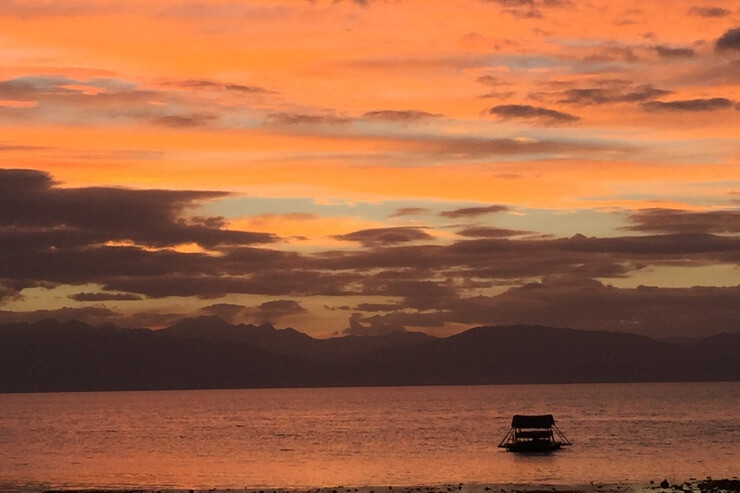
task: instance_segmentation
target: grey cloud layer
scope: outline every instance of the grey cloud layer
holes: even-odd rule
[[[467,227],[457,232],[458,235],[473,238],[505,238],[529,234],[533,232],[491,227]]]
[[[560,102],[569,104],[590,105],[596,105],[614,103],[620,103],[641,102],[670,94],[670,91],[658,89],[650,85],[643,85],[624,90],[620,88],[605,88],[601,87],[593,88],[583,88],[569,89],[563,92]]]
[[[740,27],[735,27],[727,31],[721,36],[717,39],[715,47],[716,51],[721,52],[735,52],[740,51]]]
[[[631,214],[629,218],[633,225],[626,229],[638,231],[669,233],[698,233],[735,234],[740,233],[740,211],[727,210],[723,211],[696,212],[668,209],[647,209]]]
[[[50,75],[22,77],[0,81],[0,100],[29,103],[27,107],[13,108],[4,112],[4,118],[32,119],[36,122],[82,121],[86,122],[103,121],[114,124],[130,121],[143,122],[175,128],[186,128],[208,126],[219,122],[219,118],[212,110],[212,101],[200,100],[203,92],[224,91],[243,95],[246,100],[271,96],[273,92],[261,87],[230,83],[223,83],[207,80],[170,81],[145,89],[138,88],[136,84],[123,80],[108,78],[81,80]]]
[[[217,316],[229,322],[234,323],[245,321],[254,321],[258,323],[273,323],[286,316],[302,314],[307,310],[295,300],[280,299],[271,301],[265,302],[257,306],[248,306],[226,303],[219,303],[207,306],[201,309],[201,313]]]
[[[703,6],[695,6],[689,9],[689,14],[709,18],[719,18],[724,17],[731,14],[731,11],[727,9],[719,7]]]
[[[538,323],[547,316],[564,325],[649,331],[656,319],[637,295],[646,292],[655,303],[665,303],[668,319],[698,320],[702,309],[725,315],[695,329],[710,332],[720,330],[720,322],[737,320],[729,304],[733,288],[640,291],[612,288],[592,280],[625,277],[648,266],[740,264],[740,241],[737,211],[696,212],[660,209],[634,212],[629,229],[654,234],[606,238],[588,238],[579,235],[569,238],[523,237],[527,232],[494,228],[481,222],[485,215],[507,210],[501,205],[446,210],[446,217],[476,223],[455,226],[462,239],[439,243],[421,227],[378,228],[355,231],[339,238],[363,244],[361,248],[305,254],[268,248],[277,238],[269,234],[227,230],[223,218],[193,216],[192,208],[203,202],[225,196],[218,192],[135,190],[108,188],[60,188],[45,173],[29,170],[2,170],[0,176],[0,294],[5,300],[18,297],[26,287],[99,284],[105,291],[72,294],[71,303],[136,303],[140,297],[184,296],[215,300],[209,313],[248,316],[265,321],[305,312],[293,296],[352,296],[381,297],[388,302],[357,305],[354,328],[361,330],[441,326],[447,323],[479,324],[525,322]],[[216,299],[228,293],[269,295],[275,300],[248,309],[225,306]],[[185,253],[171,248],[180,243],[197,243],[212,253]],[[631,303],[637,307],[630,326],[617,324],[618,309],[629,315]],[[66,312],[96,320],[114,315],[98,312]],[[173,317],[144,313],[135,320],[168,321]],[[608,318],[595,308],[615,299]],[[490,289],[509,288],[503,294],[491,295]],[[574,310],[586,302],[589,310]]]
[[[256,86],[233,83],[224,83],[206,79],[189,79],[191,80],[171,81],[168,84],[176,87],[194,89],[214,89],[256,94],[273,93],[272,91],[260,86]]]
[[[662,45],[655,45],[654,48],[657,54],[664,58],[677,58],[692,57],[696,55],[696,53],[693,48],[679,47],[673,47]]]
[[[266,122],[269,124],[280,125],[314,125],[319,124],[338,125],[350,123],[352,121],[350,118],[334,116],[335,115],[321,115],[297,113],[290,113],[284,112],[282,113],[271,113],[266,118]]]
[[[378,110],[364,113],[363,118],[402,122],[409,122],[429,119],[434,118],[443,117],[444,115],[436,113],[430,113],[425,111],[413,110]]]
[[[47,174],[31,170],[0,170],[0,231],[4,239],[21,242],[29,246],[50,246],[45,242],[54,241],[60,246],[69,247],[83,246],[110,241],[129,241],[153,247],[162,247],[193,242],[205,247],[214,247],[219,245],[267,243],[276,240],[272,235],[222,229],[223,218],[185,217],[186,210],[204,201],[226,196],[221,192],[203,192],[152,190],[134,190],[119,188],[92,187],[86,188],[57,188]]]
[[[98,122],[115,125],[134,122],[181,130],[243,125],[247,114],[269,126],[295,127],[298,132],[364,139],[384,139],[388,149],[377,158],[383,159],[390,155],[407,154],[416,159],[431,155],[451,160],[477,158],[500,155],[526,155],[556,153],[599,154],[603,152],[632,152],[631,148],[620,143],[606,143],[582,142],[576,139],[528,140],[501,138],[479,138],[429,134],[407,135],[386,129],[372,134],[363,134],[362,125],[377,125],[382,122],[393,122],[406,125],[423,124],[445,116],[420,110],[401,110],[387,109],[364,112],[361,117],[351,117],[327,113],[276,111],[269,112],[267,102],[252,109],[253,98],[268,98],[275,93],[259,87],[208,80],[165,81],[144,91],[128,81],[108,78],[81,80],[52,76],[32,76],[0,81],[0,100],[29,103],[28,107],[0,107],[0,120],[32,122],[36,124],[66,122],[91,124]],[[503,105],[492,108],[489,112],[503,120],[517,119],[529,124],[555,125],[572,123],[578,120],[576,116],[547,108],[524,105]],[[246,99],[243,103],[213,108],[211,91],[217,91],[244,94]],[[11,143],[0,145],[0,151],[22,150]]]
[[[577,122],[580,118],[574,115],[547,108],[528,105],[514,104],[508,104],[506,105],[500,105],[492,107],[489,111],[490,114],[495,115],[502,119],[513,119],[534,120],[548,124],[567,123]]]
[[[493,205],[491,206],[475,207],[463,208],[446,211],[442,211],[440,215],[447,218],[454,218],[473,217],[488,214],[508,211],[509,207],[502,205]]]
[[[538,18],[543,17],[546,8],[569,5],[571,3],[567,0],[485,0],[483,1],[499,4],[502,8],[503,12],[519,17],[526,18]]]
[[[335,238],[342,240],[359,242],[365,246],[370,247],[395,244],[421,240],[431,240],[434,238],[422,229],[424,228],[414,227],[391,227],[387,228],[380,228],[368,229],[357,231],[347,234],[335,236]]]
[[[714,111],[726,109],[731,109],[735,106],[734,102],[726,98],[708,98],[706,99],[676,100],[674,101],[652,101],[643,103],[643,109],[650,112],[659,111],[693,112]]]
[[[740,321],[740,309],[736,301],[740,296],[740,287],[721,288],[705,287],[663,289],[644,287],[622,289],[606,286],[598,282],[573,282],[551,279],[510,289],[499,296],[482,296],[450,300],[433,311],[419,312],[400,311],[379,315],[363,315],[358,311],[353,315],[355,326],[364,327],[366,331],[385,332],[405,327],[436,327],[446,323],[479,324],[482,319],[493,325],[528,324],[641,333],[652,337],[694,337],[736,330]]]

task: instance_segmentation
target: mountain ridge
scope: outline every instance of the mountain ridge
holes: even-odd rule
[[[710,336],[692,345],[678,344],[634,334],[525,325],[476,327],[442,339],[421,333],[405,332],[374,336],[349,336],[318,340],[293,329],[275,329],[272,325],[231,324],[215,316],[184,320],[161,330],[96,327],[80,322],[43,321],[0,325],[0,392],[18,392],[226,388],[497,384],[740,380],[740,331]]]

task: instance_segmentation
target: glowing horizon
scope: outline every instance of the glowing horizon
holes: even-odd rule
[[[0,150],[3,256],[17,263],[0,271],[0,322],[30,320],[46,316],[159,327],[185,316],[216,313],[236,322],[269,321],[319,335],[414,330],[446,335],[474,325],[541,322],[660,335],[699,335],[738,329],[740,314],[732,301],[740,283],[740,10],[732,1],[629,1],[588,4],[561,1],[457,0],[449,2],[362,0],[176,2],[163,0],[125,5],[108,0],[31,1],[0,3]],[[706,310],[718,310],[706,327],[692,327]],[[574,315],[585,299],[600,309]],[[668,311],[651,312],[646,299]],[[657,288],[645,298],[641,285]]]

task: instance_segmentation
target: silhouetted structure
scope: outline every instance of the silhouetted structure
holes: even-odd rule
[[[533,452],[551,452],[563,446],[572,444],[557,427],[552,414],[547,415],[515,415],[512,419],[511,428],[498,446],[512,452],[528,453]]]

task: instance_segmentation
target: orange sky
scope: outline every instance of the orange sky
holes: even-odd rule
[[[582,234],[602,238],[697,233],[737,238],[740,191],[740,10],[732,0],[581,2],[533,0],[293,0],[149,1],[145,2],[12,0],[0,3],[0,168],[34,170],[54,179],[48,191],[112,187],[229,193],[167,207],[169,220],[192,223],[192,216],[218,216],[208,227],[274,235],[256,248],[301,256],[308,263],[289,267],[336,277],[349,271],[367,277],[393,271],[396,278],[456,287],[448,301],[497,296],[505,290],[581,268],[584,278],[629,289],[645,283],[663,287],[732,286],[738,277],[737,256],[640,254],[614,260],[624,271],[600,274],[587,269],[594,258],[560,259],[561,264],[510,275],[473,275],[457,263],[421,274],[414,265],[374,263],[368,270],[312,266],[331,252],[358,255],[407,246],[449,248],[482,236],[536,242]],[[410,303],[408,293],[372,288],[367,278],[350,280],[346,290],[266,289],[223,287],[206,296],[133,287],[119,277],[58,278],[50,272],[19,273],[0,272],[0,312],[15,320],[43,310],[101,308],[138,323],[155,325],[223,303],[246,307],[235,321],[251,321],[259,304],[288,298],[303,307],[270,320],[324,335],[344,330],[351,313],[361,313],[366,327],[401,327],[443,332],[486,321],[440,315],[429,323],[431,306]],[[94,244],[166,249],[183,254],[226,255],[221,247],[185,235],[167,244],[125,231]],[[128,292],[137,300],[69,298],[82,292]],[[7,235],[31,227],[12,211],[2,226]],[[360,310],[361,300],[376,299],[395,307],[384,311]],[[444,215],[454,210],[502,206],[495,212]],[[43,227],[65,229],[77,219],[61,216]],[[254,272],[226,270],[221,276],[255,276]],[[481,276],[486,287],[469,288]]]

